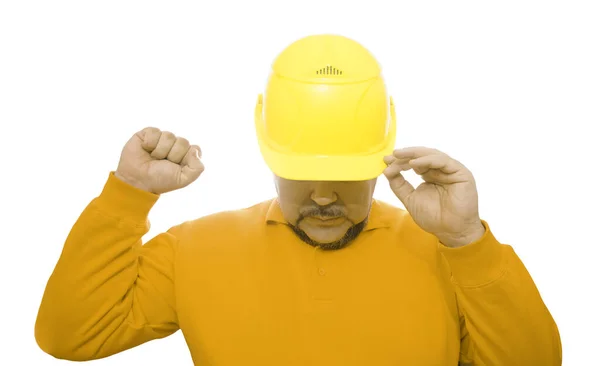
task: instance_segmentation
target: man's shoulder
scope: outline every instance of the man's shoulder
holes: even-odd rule
[[[236,229],[244,230],[256,225],[264,223],[266,215],[274,199],[272,198],[247,206],[243,206],[233,209],[227,209],[219,211],[186,221],[183,225],[189,228],[204,228],[219,229],[225,227],[229,230]]]
[[[264,227],[266,227],[266,216],[273,199],[270,199],[244,207],[223,210],[188,220],[182,223],[173,231],[179,240],[178,249],[183,255],[192,257],[198,260],[208,253],[220,252],[227,257],[236,257],[255,247],[258,238],[264,235]]]

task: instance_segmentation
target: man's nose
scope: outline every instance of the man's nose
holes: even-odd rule
[[[333,185],[327,182],[320,182],[316,184],[314,189],[311,195],[311,199],[320,206],[326,206],[331,204],[337,201],[338,197],[334,189]]]

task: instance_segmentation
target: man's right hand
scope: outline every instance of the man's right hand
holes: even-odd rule
[[[204,166],[201,161],[201,151],[199,146],[190,144],[185,138],[177,137],[172,133],[151,127],[147,127],[133,135],[123,148],[118,166],[115,172],[115,176],[125,182],[140,189],[156,194],[160,194],[179,189],[188,185],[197,179],[204,170]]]

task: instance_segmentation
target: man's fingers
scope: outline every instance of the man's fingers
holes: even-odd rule
[[[188,166],[193,169],[199,169],[202,165],[201,160],[201,148],[197,145],[191,145],[187,151],[184,157],[181,162],[182,167]]]
[[[186,139],[181,137],[177,137],[176,140],[167,156],[167,159],[172,162],[178,164],[181,162],[188,151],[190,146],[189,141]]]
[[[151,156],[156,159],[165,159],[168,155],[176,140],[176,136],[172,133],[167,131],[163,131],[160,136],[158,143],[155,149],[151,152]]]
[[[401,170],[407,170],[402,168],[404,164],[398,163],[397,165],[395,160],[385,169],[383,173],[389,181],[390,187],[394,193],[406,207],[410,196],[416,189],[401,175]]]
[[[429,155],[414,159],[410,160],[409,164],[411,167],[417,174],[422,175],[433,169],[439,170],[446,174],[451,174],[455,173],[461,169],[461,166],[457,162],[446,155],[435,154],[433,155]]]
[[[392,163],[385,163],[389,165],[384,169],[383,174],[386,178],[390,179],[400,173],[400,167]]]
[[[388,166],[383,174],[389,179],[394,179],[404,171],[412,169],[416,174],[420,175],[423,180],[429,183],[446,184],[451,184],[466,181],[465,174],[459,174],[463,169],[462,165],[447,155],[442,153],[436,153],[415,158],[411,158],[412,153],[402,155],[401,153],[402,158],[398,158],[394,155],[384,157],[384,161]],[[403,182],[399,179],[396,183],[389,181],[395,187],[399,187]]]
[[[398,172],[404,171],[412,169],[412,168],[409,164],[409,160],[403,159],[398,159],[396,158],[392,155],[384,157],[384,161],[388,166],[392,165],[396,168]]]
[[[186,185],[198,178],[205,168],[201,160],[201,148],[197,145],[191,145],[181,162],[182,176],[183,181],[182,183]]]
[[[444,173],[440,170],[436,169],[430,169],[420,177],[426,182],[441,185],[446,185],[458,183],[467,181],[463,176],[456,174],[448,174]]]
[[[392,155],[388,155],[384,157],[384,163],[387,165],[389,165],[395,161],[397,159]]]
[[[141,147],[146,151],[150,153],[155,149],[159,141],[161,134],[160,129],[153,127],[147,127],[135,134],[142,142]]]
[[[429,155],[446,155],[439,150],[422,146],[416,146],[414,147],[408,147],[394,150],[393,156],[398,159],[414,159]]]

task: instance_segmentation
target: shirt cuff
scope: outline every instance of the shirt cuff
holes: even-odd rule
[[[440,242],[438,242],[438,248],[449,264],[453,279],[458,285],[471,287],[484,285],[497,279],[502,275],[505,269],[503,256],[505,252],[504,247],[493,235],[487,222],[482,220],[485,230],[483,236],[474,242],[458,248],[453,248],[445,246]]]
[[[137,188],[123,181],[115,176],[113,171],[111,171],[100,195],[93,202],[99,210],[110,216],[119,218],[137,223],[142,225],[146,225],[148,216],[151,209],[160,197],[159,195]]]

